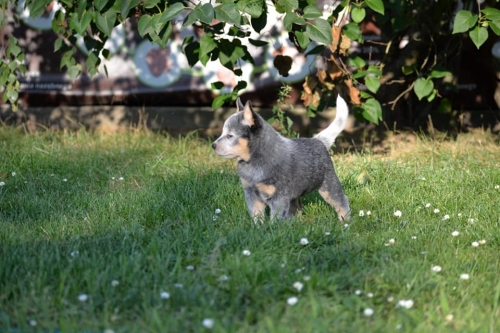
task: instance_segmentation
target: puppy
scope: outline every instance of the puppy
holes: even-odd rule
[[[264,119],[254,112],[249,101],[244,106],[238,97],[237,104],[237,112],[231,116],[225,121],[222,134],[212,145],[216,154],[224,158],[235,158],[238,162],[238,173],[244,189],[244,193],[250,215],[257,221],[263,218],[266,205],[270,207],[271,218],[290,218],[302,209],[300,197],[317,189],[325,201],[335,209],[340,220],[348,220],[350,216],[350,209],[348,199],[343,190],[335,171],[328,151],[337,136],[345,127],[348,117],[348,106],[339,94],[337,101],[337,113],[333,122],[324,130],[312,138],[290,139],[283,137],[270,126]]]

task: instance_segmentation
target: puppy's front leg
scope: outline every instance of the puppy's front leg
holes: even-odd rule
[[[260,220],[264,221],[263,220],[265,216],[265,208],[266,206],[264,202],[259,198],[255,192],[255,191],[250,188],[244,188],[244,192],[245,198],[250,216],[252,217],[255,223],[256,223]]]

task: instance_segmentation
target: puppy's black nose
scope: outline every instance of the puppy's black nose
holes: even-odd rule
[[[213,149],[215,149],[217,144],[215,143],[213,143],[212,146]]]

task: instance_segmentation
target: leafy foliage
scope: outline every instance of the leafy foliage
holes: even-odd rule
[[[131,18],[138,19],[138,33],[161,47],[166,46],[173,31],[174,22],[182,22],[182,27],[194,26],[204,31],[200,39],[186,38],[183,44],[183,50],[191,67],[199,62],[204,65],[217,59],[224,66],[238,74],[241,70],[241,62],[254,63],[244,40],[255,46],[264,47],[268,43],[250,38],[252,30],[258,33],[266,26],[269,11],[268,4],[263,0],[218,0],[214,3],[193,3],[176,0],[165,1],[155,0],[104,0],[84,1],[60,0],[61,8],[55,13],[52,28],[60,37],[55,43],[53,51],[62,53],[61,65],[72,79],[76,79],[84,69],[92,76],[97,73],[102,58],[107,58],[110,52],[103,47],[114,27]],[[303,1],[293,0],[275,0],[273,4],[292,41],[301,53],[313,43],[313,47],[307,54],[316,54],[323,59],[324,65],[313,77],[305,80],[302,98],[310,113],[320,111],[329,104],[335,90],[348,95],[359,117],[377,123],[382,119],[382,108],[376,97],[386,82],[383,78],[387,59],[395,51],[392,42],[386,44],[386,60],[367,61],[349,52],[353,42],[365,43],[360,25],[368,19],[377,22],[394,41],[423,21],[426,10],[436,6],[436,13],[446,13],[455,1],[447,0],[445,4],[432,4],[422,1],[344,0],[330,15],[324,15],[314,0]],[[417,63],[401,65],[400,70],[408,87],[402,94],[388,104],[394,107],[403,94],[413,91],[419,100],[426,98],[430,102],[438,95],[439,82],[452,75],[450,71],[440,68],[440,54],[438,49],[434,54],[435,62],[430,62],[428,58],[419,58]],[[500,35],[500,10],[490,7],[479,9],[476,14],[470,5],[454,14],[452,34],[466,33],[478,49],[489,38],[489,32]],[[0,85],[5,87],[2,96],[3,101],[11,103],[15,109],[19,88],[18,76],[26,72],[23,64],[24,56],[15,38],[11,36],[7,49],[1,53],[0,73]],[[438,23],[428,22],[429,36],[419,37],[425,39],[435,49],[433,38],[442,32],[446,18],[451,22],[452,16],[440,17]],[[231,93],[217,96],[211,105],[216,108],[235,100],[239,91],[248,84],[241,80]],[[74,57],[77,35],[82,36],[88,52],[85,64],[77,63]],[[33,16],[41,15],[51,0],[26,0],[25,5]],[[287,76],[291,66],[291,57],[277,55],[273,63],[281,75]],[[7,5],[3,1],[0,5],[0,26],[5,23]],[[419,13],[417,17],[407,13]]]

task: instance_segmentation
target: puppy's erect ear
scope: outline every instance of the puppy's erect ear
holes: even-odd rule
[[[240,98],[238,96],[236,104],[237,110],[237,112],[242,112],[244,110],[244,106],[243,103],[242,103]]]
[[[254,127],[255,125],[255,121],[256,115],[253,111],[252,108],[250,100],[249,102],[248,100],[243,109],[243,122],[250,127]]]

